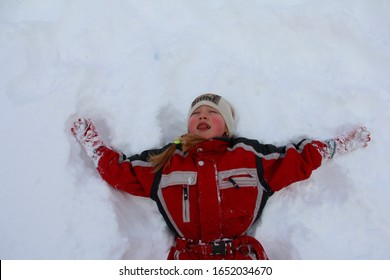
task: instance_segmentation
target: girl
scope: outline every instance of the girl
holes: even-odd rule
[[[260,242],[246,234],[248,230],[260,216],[268,198],[275,192],[295,182],[307,179],[323,162],[332,158],[336,155],[346,153],[361,147],[366,147],[371,135],[363,126],[346,135],[325,141],[305,140],[282,147],[262,144],[255,140],[234,137],[235,125],[235,114],[230,104],[221,96],[209,93],[199,96],[192,102],[188,114],[188,133],[161,149],[145,151],[139,155],[128,157],[107,147],[102,141],[92,121],[87,119],[79,119],[73,124],[72,133],[94,162],[102,178],[111,186],[134,195],[148,197],[156,201],[158,207],[167,224],[176,236],[175,246],[171,248],[168,259],[269,259]]]

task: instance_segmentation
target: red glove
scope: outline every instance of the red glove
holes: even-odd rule
[[[97,151],[98,148],[104,145],[94,124],[90,119],[79,118],[78,120],[74,122],[71,131],[75,138],[86,151],[88,156],[94,160],[96,166],[101,155]]]
[[[371,139],[369,131],[364,127],[359,127],[348,133],[348,134],[331,139],[322,143],[322,145],[316,145],[322,155],[324,159],[331,159],[336,155],[345,154],[355,150],[362,147],[366,147]]]

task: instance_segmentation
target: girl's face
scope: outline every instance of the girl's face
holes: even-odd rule
[[[225,122],[222,116],[219,111],[209,106],[203,105],[196,109],[189,118],[188,125],[189,132],[197,135],[203,138],[208,139],[217,137],[221,137],[225,134],[227,134],[227,130]]]

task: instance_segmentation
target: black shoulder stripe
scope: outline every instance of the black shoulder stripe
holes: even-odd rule
[[[152,149],[143,151],[141,154],[136,154],[126,158],[128,159],[126,160],[132,161],[139,160],[143,161],[147,161],[150,155],[157,154],[161,153],[167,149],[172,144],[168,144],[163,147],[164,148],[156,149]]]
[[[246,145],[250,146],[257,152],[264,155],[264,156],[275,153],[285,153],[286,151],[286,146],[278,147],[274,145],[270,144],[262,144],[257,140],[240,137],[238,138],[232,138],[230,143],[230,147],[232,147],[238,144],[242,143]]]

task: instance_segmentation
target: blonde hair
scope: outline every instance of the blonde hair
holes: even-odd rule
[[[154,172],[156,172],[162,168],[169,167],[172,158],[177,148],[180,144],[183,152],[188,152],[192,148],[198,144],[206,140],[207,139],[194,134],[188,133],[181,136],[176,140],[166,149],[162,152],[158,154],[153,154],[149,156],[148,161],[153,164],[154,168]]]

